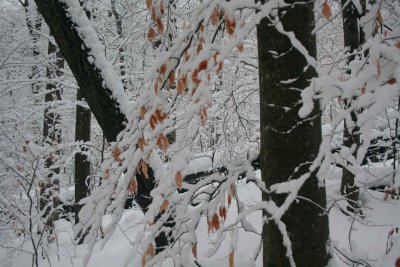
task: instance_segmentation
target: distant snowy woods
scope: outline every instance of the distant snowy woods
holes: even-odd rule
[[[168,0],[105,0],[3,0],[0,7],[0,248],[1,266],[340,266],[400,266],[400,175],[399,171],[400,99],[400,5],[399,0],[318,0],[302,3],[291,0]]]

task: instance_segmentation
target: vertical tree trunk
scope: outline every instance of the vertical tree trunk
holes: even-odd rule
[[[80,145],[79,147],[81,151],[75,154],[75,170],[74,174],[75,178],[75,223],[79,222],[78,214],[82,206],[78,204],[80,200],[88,196],[87,178],[90,174],[90,163],[85,152],[88,149],[84,146]],[[91,113],[90,109],[84,107],[78,104],[76,108],[75,138],[76,141],[81,142],[86,142],[90,141],[91,119]],[[77,89],[77,101],[84,101],[84,98],[82,94],[81,89]]]
[[[57,47],[50,41],[48,44],[48,55],[51,60],[46,70],[46,76],[49,81],[46,86],[45,103],[47,106],[44,112],[43,135],[43,141],[51,147],[58,145],[61,141],[61,115],[54,111],[55,106],[53,102],[61,100],[61,90],[52,80],[62,75],[62,70],[64,67],[64,61],[59,51],[57,53]],[[59,219],[59,212],[51,209],[55,209],[60,205],[59,192],[59,179],[57,176],[60,171],[60,167],[54,166],[59,154],[59,150],[54,151],[51,151],[46,160],[45,165],[47,172],[47,181],[41,184],[39,206],[40,210],[46,210],[42,217],[46,220],[46,224],[51,232],[55,221]]]
[[[358,14],[353,4],[351,2],[342,10],[343,21],[344,47],[349,48],[349,52],[353,52],[358,49],[364,38],[364,36],[359,26],[358,18]],[[359,197],[358,187],[355,185],[354,174],[350,172],[347,168],[343,168],[342,178],[340,191],[342,195],[346,195],[349,200],[349,206],[347,207],[348,211],[353,212],[358,208],[357,202]],[[356,126],[357,118],[357,110],[352,110],[350,114],[350,119],[355,126],[353,128],[349,128],[349,123],[344,120],[343,146],[350,148],[354,147],[353,155],[356,156],[357,150],[360,145],[359,127]],[[348,63],[354,60],[354,55],[348,58]],[[350,103],[351,100],[345,100],[346,109]],[[347,0],[341,0],[342,7],[346,4]],[[365,1],[361,3],[365,7]]]
[[[307,63],[304,56],[293,46],[288,38],[277,31],[267,17],[257,26],[260,91],[261,138],[260,161],[262,178],[268,188],[273,184],[297,178],[309,170],[310,163],[314,160],[318,153],[321,140],[321,121],[320,112],[315,108],[313,113],[305,120],[298,117],[298,111],[301,105],[301,90],[308,86],[310,79],[315,76],[315,71],[309,65],[306,70]],[[309,200],[299,199],[290,207],[282,218],[287,227],[296,266],[326,266],[329,258],[326,247],[329,236],[328,218],[318,206],[325,207],[326,203],[325,189],[318,186],[318,182],[314,172],[300,190],[299,195]],[[309,54],[315,58],[316,54],[316,44],[315,37],[311,33],[314,27],[313,2],[277,11],[285,31],[291,31],[307,50]],[[264,266],[277,267],[290,266],[283,243],[282,235],[273,220],[264,226],[263,237],[263,254]],[[280,206],[286,195],[264,194],[263,200],[272,199]],[[286,3],[294,3],[294,0],[290,0]],[[292,81],[289,83],[282,83],[282,81]]]
[[[127,83],[125,65],[125,61],[124,52],[125,54],[124,48],[121,44],[118,50],[119,56],[120,72],[125,91],[127,90]],[[122,23],[122,19],[116,9],[116,0],[111,0],[111,4],[112,12],[114,16],[117,29],[117,33],[120,39],[122,40],[123,36]]]

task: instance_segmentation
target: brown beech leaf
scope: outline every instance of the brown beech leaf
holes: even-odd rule
[[[227,199],[228,207],[230,207],[232,201],[232,197],[229,193]]]
[[[178,189],[182,189],[183,177],[181,171],[177,171],[175,177],[175,182]]]
[[[157,28],[159,33],[162,34],[163,34],[164,30],[164,26],[161,20],[162,19],[157,19],[156,22]]]
[[[200,117],[203,127],[208,117],[207,110],[204,106],[202,106],[200,112]]]
[[[146,255],[144,254],[142,257],[141,261],[142,267],[145,267],[147,259]]]
[[[138,142],[138,146],[141,151],[144,152],[144,148],[145,144],[144,136],[143,135],[139,138]]]
[[[227,16],[224,17],[226,29],[228,34],[231,35],[234,33],[236,25],[236,22],[234,18],[231,21],[230,18]]]
[[[153,257],[155,255],[155,251],[154,246],[152,243],[150,243],[148,248],[146,252],[146,256],[151,257]]]
[[[322,8],[322,14],[324,17],[324,18],[328,20],[331,19],[332,15],[331,8],[329,4],[328,4],[326,0],[325,0]]]
[[[398,47],[396,48],[400,49],[400,40],[396,42],[395,47]]]
[[[162,133],[160,133],[159,137],[157,139],[156,144],[159,148],[165,152],[167,151],[169,145],[168,138]]]
[[[204,46],[202,41],[200,41],[197,47],[196,52],[198,54],[202,51]]]
[[[241,53],[245,52],[244,51],[244,47],[243,43],[238,43],[240,44],[236,45],[236,47],[239,51]]]
[[[147,9],[151,9],[150,8],[152,4],[152,0],[146,0],[146,5]]]
[[[157,119],[155,115],[153,113],[150,118],[150,121],[149,121],[151,129],[154,130],[157,123]]]
[[[197,242],[195,242],[192,247],[192,253],[195,259],[196,258],[197,260]]]
[[[208,65],[208,61],[206,60],[204,60],[200,62],[198,68],[198,72],[199,72],[206,69]]]
[[[214,213],[212,217],[212,227],[214,231],[214,229],[217,230],[220,228],[220,224],[219,217],[217,213]]]
[[[220,11],[218,7],[219,6],[215,7],[212,14],[210,18],[212,25],[214,25],[214,26],[218,23],[220,14]]]
[[[162,213],[166,211],[169,206],[169,201],[166,199],[165,198],[161,206],[160,207],[160,213]]]
[[[213,56],[213,58],[216,65],[217,63],[217,58],[219,54],[219,51],[216,51]]]
[[[147,37],[150,42],[153,42],[156,35],[156,34],[155,30],[151,27],[148,32]]]
[[[187,77],[186,75],[184,76],[180,79],[179,79],[177,87],[177,90],[179,94],[183,94],[187,87]]]
[[[144,119],[146,111],[147,111],[145,107],[143,105],[140,109],[140,116],[143,120]]]
[[[141,170],[146,179],[150,178],[149,177],[148,172],[148,166],[147,162],[143,160],[141,166]]]
[[[117,146],[112,152],[113,156],[116,161],[121,162],[120,155],[121,155],[121,151]]]
[[[129,185],[128,189],[130,193],[137,194],[137,189],[138,185],[136,179],[134,178],[132,178],[129,184]]]
[[[400,267],[400,258],[397,258],[396,262],[395,263],[395,267]]]
[[[168,78],[168,82],[170,86],[173,86],[175,83],[175,71],[171,71],[171,72]]]
[[[109,178],[110,174],[110,172],[108,168],[107,168],[104,173],[102,177],[103,180],[107,180]]]
[[[396,83],[397,82],[395,78],[391,78],[393,79],[388,80],[388,84],[392,85]]]
[[[196,69],[195,69],[192,74],[192,81],[194,84],[198,84],[200,83],[200,79],[198,77],[198,72],[200,72]]]
[[[234,251],[232,250],[229,255],[229,267],[234,267]]]
[[[382,15],[380,11],[380,10],[379,8],[376,14],[376,19],[380,26],[384,25],[383,24],[383,19]]]
[[[219,62],[218,65],[216,72],[218,74],[222,71],[223,65],[223,63],[221,62]]]
[[[155,21],[157,19],[156,10],[154,5],[152,5],[151,12],[151,18]]]
[[[165,74],[166,70],[167,70],[167,66],[165,62],[160,68],[159,73],[161,74]]]

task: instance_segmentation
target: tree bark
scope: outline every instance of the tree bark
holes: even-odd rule
[[[310,79],[316,75],[314,69],[308,65],[304,56],[293,46],[288,38],[277,31],[268,18],[264,18],[257,28],[259,66],[261,133],[260,163],[262,176],[267,188],[274,184],[297,178],[309,171],[309,167],[318,153],[321,140],[321,121],[320,112],[315,109],[307,119],[301,119],[298,114],[301,98],[301,90],[308,86]],[[287,227],[296,266],[326,266],[329,259],[326,246],[329,238],[328,216],[317,206],[326,207],[325,189],[318,186],[318,181],[314,172],[300,190],[298,195],[309,200],[299,199],[290,207],[282,218]],[[316,44],[315,37],[311,33],[314,27],[313,3],[308,3],[277,11],[285,31],[291,31],[307,50],[309,54],[315,58],[316,54]],[[284,247],[282,235],[275,223],[270,221],[263,228],[263,256],[264,266],[275,267],[291,266]],[[273,199],[280,206],[286,195],[264,194],[262,199],[267,200]],[[293,81],[289,83],[281,83],[289,80]],[[296,1],[290,0],[289,4]]]
[[[353,52],[359,48],[364,37],[358,23],[358,14],[353,4],[350,2],[342,11],[343,23],[344,47],[349,48],[349,52]],[[346,196],[350,200],[349,202],[348,211],[353,212],[359,207],[357,204],[359,197],[359,191],[354,179],[355,175],[346,168],[343,168],[342,180],[340,190],[341,194]],[[356,125],[357,119],[357,111],[353,109],[350,113],[350,119],[355,126],[352,128],[348,127],[349,123],[344,120],[343,146],[348,147],[350,150],[354,145],[356,146],[352,154],[356,157],[357,150],[360,145],[359,127]],[[352,100],[344,100],[344,102],[346,109]],[[355,56],[350,56],[347,61],[348,63],[354,60]],[[342,7],[349,1],[345,0],[341,0]],[[365,1],[363,1],[361,6],[365,7]]]
[[[69,17],[64,5],[58,0],[35,0],[39,11],[42,15],[50,29],[53,35],[79,86],[82,91],[82,94],[86,100],[97,121],[102,129],[106,138],[110,142],[115,141],[117,136],[124,128],[124,124],[126,120],[125,116],[121,111],[117,102],[112,96],[112,93],[105,83],[100,71],[91,61],[89,56],[91,51],[85,45],[78,33],[76,27]]]
[[[90,174],[90,163],[85,152],[88,149],[81,145],[79,147],[81,151],[75,154],[74,170],[75,182],[75,221],[76,225],[79,221],[79,217],[78,215],[82,206],[78,204],[80,200],[88,196],[87,178]],[[75,134],[75,141],[79,141],[86,142],[90,141],[91,121],[91,110],[77,104],[76,111]],[[78,88],[77,93],[77,101],[84,101],[84,98],[82,94],[82,90]]]

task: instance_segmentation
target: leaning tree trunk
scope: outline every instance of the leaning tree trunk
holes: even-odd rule
[[[35,0],[37,7],[50,29],[53,35],[79,86],[82,93],[98,123],[102,129],[105,137],[109,142],[116,141],[118,135],[125,127],[126,121],[126,117],[121,111],[119,104],[112,96],[111,88],[108,88],[99,69],[94,64],[91,59],[90,53],[92,52],[84,43],[80,36],[76,26],[71,20],[64,4],[59,0]],[[138,194],[135,199],[145,213],[152,199],[149,192],[155,187],[154,177],[151,175],[149,180],[140,174],[137,176],[138,184]],[[156,239],[156,247],[164,247],[169,243],[164,235]]]
[[[308,65],[305,58],[291,43],[289,38],[279,33],[268,18],[264,18],[257,27],[260,91],[261,138],[260,159],[262,178],[267,187],[274,184],[297,178],[309,171],[310,165],[318,154],[321,137],[321,119],[319,110],[315,109],[306,119],[300,118],[298,114],[301,98],[301,90],[308,86],[311,78],[316,75],[314,69]],[[326,266],[329,259],[327,251],[327,244],[329,236],[328,217],[320,207],[325,207],[326,203],[325,189],[318,186],[317,176],[313,172],[299,192],[300,198],[290,207],[282,218],[287,227],[296,266]],[[316,54],[316,39],[311,33],[314,27],[313,2],[307,4],[296,5],[290,8],[279,10],[278,15],[286,31],[293,32],[296,37],[307,50],[309,54],[315,58]],[[276,267],[290,266],[282,236],[276,224],[272,221],[266,224],[263,231],[263,256],[264,266]],[[264,194],[262,199],[267,200],[273,199],[280,206],[285,196],[274,194]],[[286,3],[294,3],[294,0],[290,0]]]

